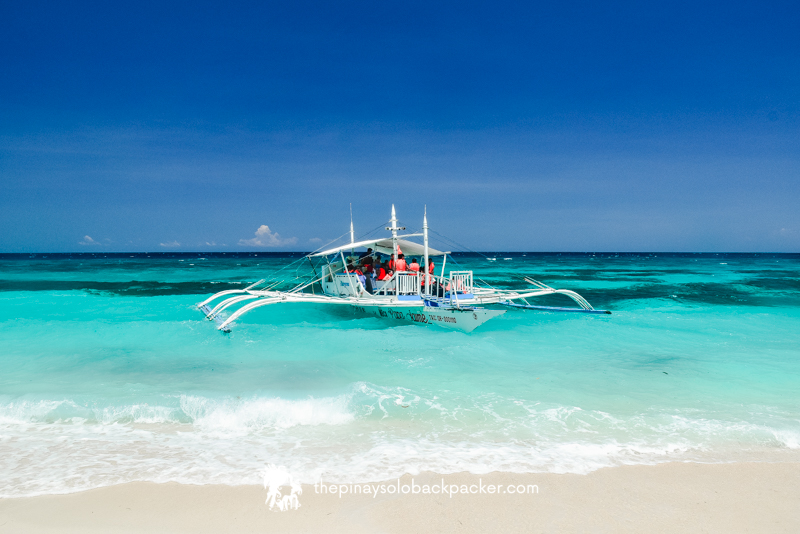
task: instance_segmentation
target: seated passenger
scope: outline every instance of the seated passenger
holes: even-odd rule
[[[388,261],[381,265],[377,272],[377,279],[383,281],[389,279],[391,276],[390,270],[388,265]]]
[[[371,257],[370,260],[369,267],[364,266],[368,271],[368,275],[375,279],[378,277],[378,272],[381,266],[380,255],[375,256],[377,257]]]
[[[367,257],[363,257],[360,261],[360,265],[362,266],[362,270],[366,273],[371,273],[373,270],[373,258],[370,256],[365,256]]]

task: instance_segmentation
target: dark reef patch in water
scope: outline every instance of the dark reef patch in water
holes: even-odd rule
[[[231,289],[241,289],[246,286],[248,282],[227,282],[205,281],[177,282],[138,281],[120,282],[73,281],[53,280],[0,280],[0,291],[85,291],[97,294],[110,294],[126,296],[156,296],[202,294],[209,294]]]
[[[762,276],[748,279],[741,282],[743,284],[757,288],[773,291],[800,292],[800,278],[766,277]]]
[[[585,289],[575,289],[597,308],[601,308],[630,300],[668,299],[673,301],[707,305],[776,306],[800,303],[800,293],[793,293],[787,301],[787,295],[770,292],[766,292],[756,287],[751,288],[743,284],[707,283],[694,282],[683,284],[647,284],[618,288],[611,290]]]

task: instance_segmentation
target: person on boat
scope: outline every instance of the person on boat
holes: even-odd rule
[[[347,269],[347,273],[355,275],[361,284],[361,285],[367,292],[372,293],[373,291],[372,284],[370,279],[364,275],[362,271],[351,264],[349,264]]]
[[[384,279],[386,275],[386,271],[382,264],[376,264],[375,268],[374,269],[373,274],[376,280],[382,280]]]
[[[396,262],[395,263],[395,271],[401,272],[407,270],[407,264],[405,259],[404,258],[404,254],[400,253]]]
[[[371,255],[369,256],[363,256],[360,260],[360,264],[364,272],[368,274],[373,271],[373,259]]]
[[[365,274],[359,274],[358,277],[361,283],[364,288],[369,294],[373,294],[373,290],[372,277],[367,273]]]
[[[422,280],[423,288],[425,283],[430,283],[430,295],[435,296],[443,297],[445,293],[445,288],[439,285],[435,277],[435,270],[433,261],[431,261]]]
[[[363,287],[368,293],[372,293],[372,289],[371,280],[367,277],[358,269],[355,272],[356,276],[360,283],[361,287]]]
[[[358,259],[359,259],[359,263],[360,261],[367,257],[371,257],[373,251],[372,248],[368,248],[366,252],[361,254]]]
[[[389,268],[389,261],[383,263],[376,272],[377,278],[378,280],[385,281],[391,277],[391,272]]]
[[[381,255],[378,253],[376,253],[373,258],[371,263],[372,267],[370,271],[370,275],[375,279],[379,279],[379,270],[382,266]]]
[[[420,271],[421,276],[420,279],[420,284],[421,292],[424,293],[425,291],[426,286],[431,282],[430,277],[427,275],[425,267],[422,267]],[[432,289],[431,292],[432,294]]]
[[[419,272],[420,270],[420,266],[416,258],[412,258],[411,262],[408,266],[409,271]]]

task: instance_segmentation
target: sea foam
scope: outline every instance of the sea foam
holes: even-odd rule
[[[585,473],[603,467],[671,461],[727,461],[772,453],[775,460],[798,457],[798,425],[773,413],[773,426],[708,418],[708,412],[635,414],[625,418],[574,406],[550,406],[494,395],[444,401],[406,388],[386,387],[361,382],[352,384],[348,393],[337,396],[299,399],[260,396],[211,398],[195,395],[164,397],[171,405],[134,404],[93,409],[71,400],[12,401],[0,404],[0,454],[4,459],[0,496],[5,497],[71,492],[130,481],[175,482],[198,484],[259,484],[259,470],[267,463],[285,466],[296,480],[309,484],[321,479],[346,483],[383,480],[407,473],[430,471],[446,474],[463,471],[486,474],[491,471]],[[474,426],[474,417],[483,418],[479,429]]]

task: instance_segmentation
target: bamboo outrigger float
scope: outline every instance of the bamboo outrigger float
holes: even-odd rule
[[[214,320],[219,330],[229,333],[232,323],[246,313],[260,307],[274,304],[299,302],[351,306],[357,311],[385,319],[409,321],[422,324],[435,324],[446,328],[470,332],[490,319],[503,314],[509,308],[563,312],[612,313],[606,310],[596,310],[581,296],[570,290],[552,288],[529,278],[524,280],[534,287],[516,290],[498,289],[485,284],[475,284],[472,271],[467,270],[446,272],[447,253],[429,247],[427,215],[424,215],[422,233],[400,235],[395,209],[392,205],[391,225],[385,228],[392,232],[390,237],[355,242],[352,221],[350,228],[350,243],[307,255],[302,259],[325,258],[320,276],[314,268],[314,276],[288,291],[274,290],[280,282],[258,289],[266,280],[261,280],[245,288],[219,292],[197,305],[209,320]],[[356,263],[355,249],[370,248],[373,254],[392,254],[396,259],[400,250],[404,255],[424,257],[424,266],[429,266],[431,257],[442,257],[440,274],[424,272],[426,268],[417,271],[396,271],[384,280],[368,280],[348,267]],[[529,305],[526,299],[553,294],[565,295],[577,303],[579,308],[567,308]],[[423,237],[423,244],[409,241],[408,237]],[[316,294],[315,286],[321,286],[322,294]],[[345,257],[345,251],[349,251],[351,256]]]

